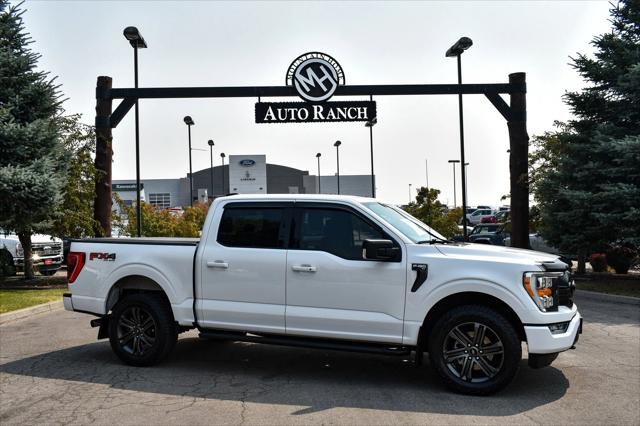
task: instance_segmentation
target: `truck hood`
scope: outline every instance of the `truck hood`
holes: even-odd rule
[[[560,262],[558,256],[531,250],[484,244],[460,243],[448,245],[442,244],[437,244],[436,247],[444,256],[460,257],[503,261],[508,259],[512,261],[535,264],[555,264]]]
[[[58,238],[49,235],[39,234],[35,234],[31,235],[31,243],[46,243],[55,242],[59,243],[63,241]],[[13,234],[0,235],[0,237],[5,239],[19,241],[18,235],[11,233]]]

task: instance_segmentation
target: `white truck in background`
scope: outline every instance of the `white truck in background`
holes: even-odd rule
[[[374,199],[344,196],[291,194],[287,195],[239,195],[219,198],[211,205],[200,239],[161,238],[73,240],[68,258],[69,292],[63,296],[65,309],[99,316],[91,324],[99,327],[98,338],[109,338],[113,351],[124,363],[140,366],[156,364],[170,353],[180,332],[197,328],[201,336],[243,341],[397,355],[415,354],[416,365],[427,352],[433,367],[448,387],[467,394],[489,394],[502,388],[514,378],[522,356],[522,341],[527,344],[530,367],[547,367],[561,352],[573,347],[582,329],[582,319],[572,299],[574,286],[567,265],[551,254],[488,245],[451,242],[402,210]]]
[[[39,234],[35,234],[31,236],[32,251],[32,257],[34,269],[44,275],[53,275],[61,268],[63,261],[63,243],[61,239],[47,235]],[[24,268],[24,251],[18,237],[15,233],[8,233],[0,229],[0,254],[4,267],[8,271],[7,275],[13,275],[17,271],[22,271]]]

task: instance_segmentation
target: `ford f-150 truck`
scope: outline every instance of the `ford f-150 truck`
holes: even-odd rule
[[[65,309],[97,315],[91,324],[99,327],[98,338],[109,338],[113,351],[125,363],[138,366],[153,365],[171,353],[179,333],[197,327],[201,337],[405,356],[414,354],[417,365],[427,352],[433,368],[450,388],[466,394],[491,394],[509,383],[516,373],[522,356],[522,341],[527,343],[529,365],[535,368],[549,365],[559,353],[575,346],[583,321],[572,299],[574,287],[566,264],[550,254],[488,245],[451,242],[399,208],[368,198],[340,195],[240,195],[217,198],[211,206],[200,239],[163,238],[73,240],[68,258],[69,293],[64,295]]]

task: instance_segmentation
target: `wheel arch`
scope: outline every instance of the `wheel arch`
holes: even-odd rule
[[[112,284],[105,302],[105,312],[109,312],[117,302],[128,294],[151,292],[162,295],[168,305],[172,306],[169,297],[161,285],[153,279],[143,275],[129,275],[119,279],[114,283]]]
[[[466,291],[449,295],[443,298],[430,308],[421,326],[418,342],[420,346],[425,347],[429,337],[433,329],[439,318],[449,310],[454,307],[465,305],[475,305],[486,306],[495,310],[505,317],[514,327],[521,341],[526,341],[526,335],[522,321],[516,313],[506,302],[495,296],[486,293],[478,292]]]

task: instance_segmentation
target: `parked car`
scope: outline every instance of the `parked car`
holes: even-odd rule
[[[550,245],[537,233],[529,233],[529,242],[531,250],[533,250],[553,254],[560,255],[560,250]],[[507,237],[504,241],[504,246],[511,246],[511,238]]]
[[[501,210],[495,214],[495,218],[497,223],[503,223],[509,221],[510,215],[510,210]]]
[[[154,365],[171,352],[181,331],[197,328],[202,337],[241,341],[405,356],[414,353],[417,365],[427,351],[433,367],[446,385],[457,391],[472,394],[485,394],[497,391],[512,380],[521,362],[522,342],[526,342],[530,366],[537,368],[549,365],[559,353],[574,346],[581,331],[581,317],[572,299],[572,284],[566,265],[553,255],[479,244],[455,244],[397,207],[368,198],[327,195],[282,194],[278,195],[240,195],[215,198],[209,210],[200,239],[170,238],[146,238],[73,240],[68,258],[69,292],[63,298],[65,309],[99,316],[90,323],[99,327],[98,338],[109,338],[113,351],[123,362],[136,366]]]
[[[466,216],[468,225],[469,224],[476,225],[480,223],[484,217],[488,217],[493,215],[493,211],[490,209],[477,209],[472,213]]]
[[[481,224],[474,227],[469,237],[469,242],[496,245],[504,245],[504,239],[509,235],[505,228],[505,224],[496,224],[491,223],[487,224]]]
[[[32,249],[32,257],[34,269],[45,275],[51,275],[55,274],[57,270],[61,268],[63,255],[63,245],[62,240],[48,235],[38,234],[31,235]],[[5,233],[0,230],[0,249],[2,249],[3,262],[7,264],[13,273],[24,270],[24,252],[18,237],[15,233]]]

